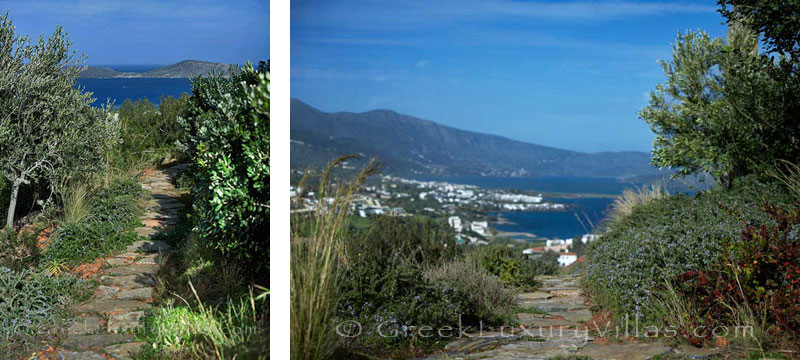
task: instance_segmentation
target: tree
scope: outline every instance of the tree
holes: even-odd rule
[[[735,177],[760,172],[772,167],[776,159],[796,160],[800,153],[800,145],[797,140],[800,133],[794,113],[796,107],[793,86],[774,74],[775,64],[767,57],[758,54],[755,50],[758,39],[756,34],[745,26],[736,24],[730,27],[727,44],[721,39],[712,39],[704,32],[680,34],[674,46],[672,62],[661,61],[668,84],[659,84],[650,96],[650,104],[639,113],[639,117],[649,124],[657,136],[653,145],[653,162],[655,166],[679,168],[679,176],[703,171],[712,174],[723,186],[730,187]]]
[[[800,60],[800,0],[784,0],[780,1],[770,0],[717,0],[720,7],[719,11],[727,20],[729,24],[743,22],[759,33],[763,34],[767,52],[788,55],[796,65]]]
[[[76,79],[83,69],[81,65],[85,58],[69,51],[71,44],[60,27],[47,39],[40,37],[34,44],[26,37],[16,35],[11,21],[7,13],[0,17],[0,171],[9,182],[11,193],[6,222],[7,227],[13,224],[18,193],[21,186],[33,182],[46,183],[52,194],[57,193],[60,185],[104,168],[104,155],[115,139],[116,131],[115,120],[104,110],[92,108],[92,95],[75,88]]]

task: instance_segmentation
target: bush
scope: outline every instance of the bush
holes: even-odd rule
[[[435,329],[447,326],[458,328],[460,314],[464,312],[465,304],[456,289],[448,288],[427,280],[420,268],[408,264],[398,265],[380,264],[365,256],[353,259],[340,276],[342,280],[339,290],[339,319],[343,321],[357,321],[363,326],[363,331],[359,339],[366,344],[381,347],[394,347],[406,344],[410,341],[416,345],[430,345],[439,338],[435,335],[430,338],[418,339],[414,331],[418,326],[430,326]]]
[[[59,310],[69,302],[71,298],[86,289],[86,283],[71,276],[54,277],[31,269],[16,271],[0,266],[0,337],[4,341],[26,335],[36,335],[43,330],[53,329],[58,317]]]
[[[764,314],[763,323],[776,325],[767,330],[772,337],[782,332],[800,336],[800,211],[797,207],[788,212],[767,204],[763,209],[775,223],[767,225],[756,225],[746,221],[739,239],[727,239],[723,245],[725,249],[716,262],[707,268],[701,268],[681,274],[675,279],[675,288],[698,312],[697,324],[713,328],[719,325],[741,325],[739,313],[743,308],[754,314]],[[685,332],[690,341],[697,343],[714,339],[711,334],[698,338],[689,332]]]
[[[188,136],[188,150],[193,162],[194,183],[192,188],[194,229],[210,246],[229,258],[249,262],[257,274],[266,269],[269,244],[268,226],[269,204],[269,103],[268,99],[269,79],[267,72],[256,72],[249,64],[239,71],[230,70],[230,78],[216,76],[195,78],[192,82],[192,102],[183,122]]]
[[[428,218],[409,218],[385,216],[371,218],[369,231],[365,236],[355,235],[347,245],[348,255],[354,257],[364,256],[382,264],[388,263],[401,264],[407,263],[419,267],[434,265],[452,259],[462,251],[456,246],[454,233],[451,227],[444,222]]]
[[[732,190],[714,189],[696,196],[678,195],[656,200],[644,205],[635,207],[630,214],[606,225],[607,231],[599,240],[592,243],[588,254],[587,277],[589,288],[596,294],[595,299],[620,316],[626,314],[639,317],[641,321],[658,321],[653,299],[654,291],[666,281],[677,275],[688,271],[707,268],[723,250],[722,239],[737,239],[741,230],[741,220],[730,214],[729,209],[734,209],[741,217],[754,224],[765,224],[771,221],[759,208],[763,200],[783,204],[791,202],[791,198],[777,185],[760,183],[750,177],[737,182]]]
[[[139,202],[142,192],[141,186],[134,179],[118,179],[111,182],[109,186],[99,191],[92,199],[90,214],[79,221],[66,224],[58,228],[54,235],[55,239],[46,249],[44,253],[44,260],[62,262],[73,265],[92,261],[97,258],[107,256],[116,251],[123,249],[134,242],[139,237],[133,230],[140,224],[139,219],[142,210]]]
[[[509,322],[513,317],[517,301],[518,290],[506,288],[503,283],[473,261],[463,259],[446,263],[424,270],[425,278],[435,284],[439,284],[452,299],[457,299],[462,305],[462,320],[468,324],[475,324],[481,321],[488,325],[497,325]]]
[[[490,274],[498,277],[504,284],[526,290],[534,288],[537,284],[535,277],[547,273],[553,273],[557,269],[557,265],[542,261],[529,260],[518,251],[510,248],[499,246],[490,246],[480,248],[470,254],[480,266]]]
[[[18,233],[12,229],[0,229],[0,266],[10,268],[13,270],[19,270],[35,264],[38,260],[39,250],[37,246],[37,233],[25,230],[20,233]]]
[[[178,146],[179,141],[184,141],[185,133],[177,118],[189,108],[190,98],[188,94],[184,93],[177,99],[171,96],[162,97],[159,107],[146,100],[132,101],[127,98],[117,111],[120,124],[120,141],[113,149],[113,162],[118,167],[124,168],[144,164],[158,164],[167,159],[181,156]]]

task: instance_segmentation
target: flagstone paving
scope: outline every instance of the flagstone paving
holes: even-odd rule
[[[716,349],[697,349],[685,347],[673,348],[657,341],[651,342],[596,343],[591,331],[592,312],[578,284],[580,279],[578,275],[541,276],[542,286],[535,292],[521,294],[518,298],[518,306],[532,311],[518,314],[519,327],[473,332],[446,345],[443,353],[430,356],[426,359],[470,360],[485,359],[505,360],[520,359],[544,359],[561,358],[643,360],[667,356],[671,359],[706,359],[718,353]],[[600,329],[604,329],[605,324],[599,324]]]
[[[178,222],[184,207],[183,203],[179,201],[180,192],[173,185],[176,174],[185,169],[186,165],[179,165],[167,169],[146,174],[141,185],[149,194],[145,207],[146,213],[142,218],[143,227],[137,228],[135,232],[148,239],[137,241],[128,247],[124,253],[117,255],[106,260],[106,267],[99,271],[95,277],[100,283],[92,297],[85,302],[75,305],[72,309],[77,316],[68,329],[68,336],[62,341],[58,359],[68,360],[95,359],[112,359],[127,360],[145,344],[135,341],[132,333],[140,327],[140,321],[144,314],[144,310],[152,306],[153,298],[153,287],[156,283],[155,275],[158,270],[161,256],[169,252],[169,246],[166,242],[150,239],[155,235],[169,230],[170,226]]]

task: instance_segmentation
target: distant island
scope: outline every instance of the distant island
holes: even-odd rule
[[[198,76],[207,75],[213,72],[221,72],[226,73],[231,65],[226,63],[219,63],[191,60],[185,60],[174,64],[142,73],[130,72],[119,72],[107,67],[98,67],[90,66],[80,74],[80,78],[192,78]]]

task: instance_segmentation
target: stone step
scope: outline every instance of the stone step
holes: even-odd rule
[[[92,351],[81,351],[79,352],[67,350],[60,350],[57,355],[57,359],[62,360],[107,360],[105,357],[99,354]]]
[[[128,252],[156,253],[169,250],[169,246],[166,242],[158,240],[145,240],[141,241],[137,241],[132,244],[126,248],[127,253]]]
[[[578,356],[588,357],[594,359],[614,359],[637,360],[645,360],[667,355],[671,354],[671,348],[664,345],[658,342],[653,343],[625,344],[606,344],[602,345],[594,344],[590,344],[580,349],[577,353]]]
[[[151,305],[142,301],[134,300],[124,300],[102,299],[96,299],[89,302],[76,306],[73,310],[77,313],[84,314],[89,314],[93,313],[100,314],[107,314],[119,312],[126,312],[143,309],[152,307]]]
[[[145,344],[144,342],[132,342],[130,343],[124,343],[116,345],[109,346],[104,348],[103,351],[110,355],[119,360],[133,360],[132,355],[138,353]]]
[[[144,288],[128,289],[121,290],[116,293],[116,298],[120,300],[140,300],[145,301],[151,299],[153,296],[153,292],[152,288],[148,287],[142,287]]]
[[[69,349],[82,350],[86,350],[108,346],[126,342],[130,342],[134,340],[133,335],[121,334],[101,334],[97,335],[84,335],[70,336],[62,342],[63,347]]]
[[[141,236],[149,239],[150,238],[154,235],[159,233],[159,231],[155,229],[151,228],[144,227],[140,227],[133,230],[137,233],[137,234]]]
[[[68,335],[81,335],[93,333],[100,331],[103,324],[102,320],[96,316],[81,316],[73,319],[71,324],[68,329]]]
[[[524,293],[519,295],[518,298],[523,301],[528,300],[537,300],[548,299],[552,297],[553,297],[553,295],[549,293],[545,292],[541,292],[537,291],[538,292]]]
[[[158,267],[154,265],[148,264],[131,264],[122,266],[107,268],[101,270],[101,273],[105,275],[122,276],[132,275],[149,274],[151,275],[156,273],[158,271]]]
[[[144,317],[144,311],[134,311],[130,312],[110,315],[108,321],[108,332],[113,333],[124,332],[131,329],[134,329],[140,326],[140,319]]]
[[[116,276],[107,276],[109,275],[101,276],[99,280],[102,284],[119,286],[125,288],[133,289],[134,288],[147,287],[151,286],[155,284],[155,280],[154,276],[147,274],[142,274],[140,275]]]

